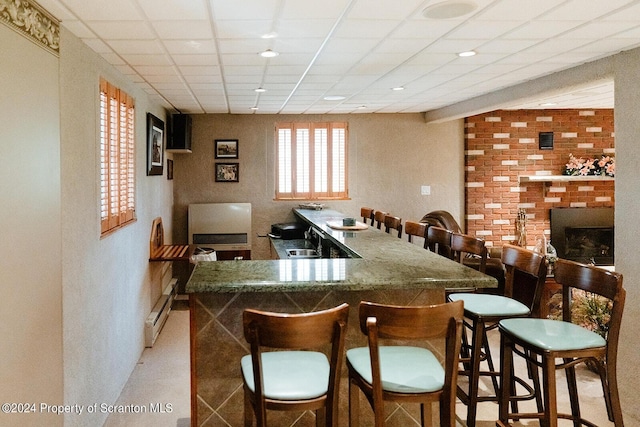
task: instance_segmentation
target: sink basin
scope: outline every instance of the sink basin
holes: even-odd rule
[[[292,258],[319,258],[320,256],[316,250],[314,249],[286,249],[287,255]]]

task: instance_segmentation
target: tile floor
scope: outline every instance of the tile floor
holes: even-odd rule
[[[116,403],[124,405],[139,405],[164,410],[163,412],[135,414],[111,414],[105,423],[105,427],[152,427],[190,427],[189,335],[189,314],[184,303],[178,301],[171,312],[166,323],[153,348],[145,349],[139,362]],[[599,426],[613,426],[607,419],[600,383],[596,376],[586,369],[579,368],[581,407],[586,417]],[[476,427],[494,427],[497,416],[497,405],[491,402],[486,402],[479,405]],[[466,406],[458,402],[457,411],[460,426],[465,426]],[[560,378],[558,384],[561,410],[567,400],[563,390],[564,384]],[[524,421],[513,426],[533,426],[538,425],[536,421]],[[567,421],[561,420],[560,425],[571,425]],[[497,342],[497,335],[492,335],[491,340]]]

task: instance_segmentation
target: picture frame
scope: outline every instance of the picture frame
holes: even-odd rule
[[[215,163],[215,182],[239,182],[239,163]]]
[[[147,175],[150,176],[163,174],[164,157],[164,149],[165,145],[164,140],[165,128],[164,121],[150,113],[147,113]]]
[[[215,159],[238,159],[238,139],[215,139]]]

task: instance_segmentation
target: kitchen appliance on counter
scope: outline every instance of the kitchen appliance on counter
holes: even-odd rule
[[[301,239],[305,239],[305,233],[310,227],[304,223],[300,222],[290,222],[288,223],[282,223],[272,224],[271,229],[271,233],[268,235],[272,238],[287,240]]]

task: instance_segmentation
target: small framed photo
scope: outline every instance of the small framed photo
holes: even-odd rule
[[[239,163],[215,163],[215,182],[239,182]]]
[[[162,120],[150,113],[147,113],[147,175],[163,175],[164,153],[164,123]]]
[[[215,159],[222,159],[226,158],[233,159],[238,159],[238,139],[215,139]]]

